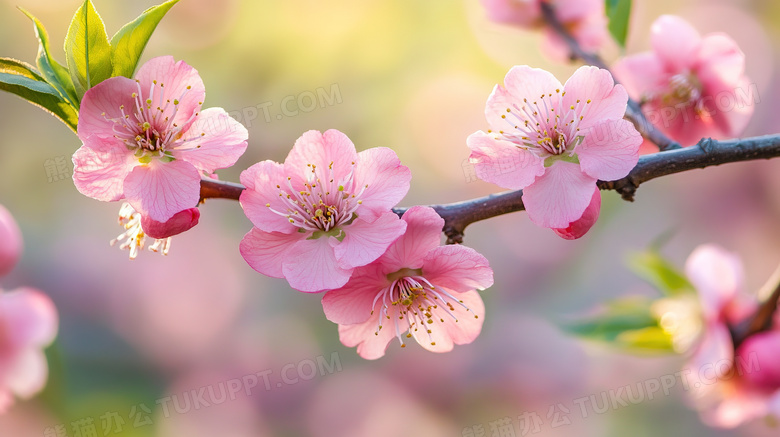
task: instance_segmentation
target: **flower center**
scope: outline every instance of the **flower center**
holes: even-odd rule
[[[517,147],[533,151],[542,157],[561,155],[568,152],[571,157],[577,145],[582,142],[585,135],[581,135],[579,125],[587,115],[592,99],[583,100],[578,99],[574,104],[564,107],[563,100],[566,92],[556,88],[554,93],[541,94],[538,98],[530,100],[524,97],[522,104],[512,103],[501,116],[502,120],[506,122],[507,129],[500,130],[496,139],[502,139],[515,143]]]
[[[149,162],[151,157],[165,157],[173,161],[171,151],[174,147],[179,149],[190,141],[198,139],[197,137],[184,141],[180,140],[183,131],[199,114],[196,110],[187,121],[180,125],[174,121],[180,108],[180,102],[191,90],[191,86],[186,86],[181,95],[173,100],[166,98],[164,84],[154,80],[144,100],[144,94],[140,82],[136,79],[137,91],[132,93],[133,107],[128,109],[124,104],[118,107],[121,117],[115,118],[108,118],[106,114],[102,114],[105,119],[113,122],[113,131],[114,137],[120,140],[130,150],[135,151],[136,156],[143,162]],[[205,137],[205,132],[200,135]]]
[[[694,104],[698,106],[702,96],[702,86],[698,79],[693,74],[678,74],[671,77],[668,84],[669,88],[667,93],[661,95],[660,98],[664,104],[672,106],[680,104]]]
[[[403,337],[410,338],[414,337],[418,342],[428,341],[431,345],[435,345],[432,334],[436,324],[443,324],[448,317],[457,323],[456,311],[464,310],[479,318],[470,308],[447,291],[441,288],[437,288],[422,276],[422,269],[403,269],[387,276],[392,281],[390,285],[379,292],[375,298],[372,307],[371,315],[379,311],[378,325],[374,335],[379,335],[379,331],[384,328],[384,323],[392,323],[401,347],[405,347]]]
[[[338,227],[348,225],[357,217],[356,211],[362,203],[361,197],[368,185],[360,187],[358,192],[354,194],[354,174],[355,162],[352,162],[350,172],[339,181],[335,178],[332,161],[325,171],[313,164],[307,164],[306,179],[302,188],[297,190],[293,187],[291,178],[287,177],[287,187],[277,185],[280,197],[285,203],[286,211],[279,211],[272,208],[270,203],[265,205],[273,212],[286,218],[289,222],[298,227],[300,232],[314,232],[312,238],[318,238],[324,235],[332,236],[343,239],[344,235]]]

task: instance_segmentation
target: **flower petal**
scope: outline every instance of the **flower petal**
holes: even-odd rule
[[[96,137],[92,137],[74,153],[72,160],[74,167],[73,178],[74,184],[79,192],[88,197],[102,201],[115,201],[124,198],[124,181],[138,163],[131,152],[123,145],[114,142],[110,140],[102,140]]]
[[[156,221],[165,222],[179,212],[196,206],[200,198],[200,176],[197,170],[190,163],[179,160],[164,163],[154,158],[149,164],[135,167],[125,180],[124,186],[126,199],[138,212]]]
[[[385,274],[395,272],[403,268],[417,269],[422,267],[426,255],[432,250],[440,246],[444,221],[431,207],[415,206],[405,212],[401,219],[406,223],[406,230],[387,250],[378,261],[383,266]]]
[[[424,259],[422,268],[424,277],[436,287],[442,287],[460,293],[475,290],[482,290],[493,285],[493,272],[487,259],[472,248],[458,245],[448,245],[436,248],[428,253]]]
[[[282,270],[291,287],[301,292],[318,292],[336,289],[344,286],[350,278],[353,270],[342,268],[339,264],[334,252],[334,247],[339,241],[332,237],[322,237],[314,240],[307,239],[299,241],[292,246],[286,254],[283,261]]]
[[[734,356],[732,340],[727,325],[719,323],[712,323],[705,327],[704,335],[696,351],[683,369],[687,379],[687,385],[693,389],[695,397],[705,397],[717,388],[717,375],[715,367],[718,363],[734,363]]]
[[[600,191],[598,187],[596,187],[590,203],[581,217],[577,220],[573,222],[566,228],[557,228],[553,230],[557,235],[565,239],[570,240],[579,239],[587,233],[597,221],[600,213],[601,199]]]
[[[769,392],[776,390],[780,385],[780,331],[769,331],[754,334],[747,338],[740,346],[737,352],[737,359],[735,363],[738,367],[739,375],[743,377],[758,389]],[[756,364],[757,368],[753,368],[752,364]]]
[[[705,135],[701,135],[697,138],[710,136],[716,139],[732,138],[741,134],[747,126],[752,117],[756,103],[760,102],[755,85],[746,76],[735,84],[721,84],[721,88],[712,88],[707,90],[709,97],[713,98],[714,102],[706,105],[710,110],[715,110],[711,113],[713,124]],[[702,122],[706,119],[702,116],[702,120],[696,120]]]
[[[674,74],[682,72],[692,66],[696,58],[696,53],[701,42],[701,35],[689,23],[680,17],[672,15],[663,15],[655,20],[651,27],[651,43],[654,51],[664,63],[667,71]]]
[[[366,322],[372,315],[374,300],[382,289],[388,287],[390,283],[382,272],[375,266],[372,265],[356,269],[348,283],[341,288],[327,292],[323,297],[322,304],[326,318],[334,323],[343,324],[358,324]]]
[[[508,131],[514,129],[514,125],[519,124],[518,116],[523,117],[521,113],[516,110],[518,103],[518,98],[510,93],[501,85],[496,85],[487,100],[485,111],[485,115],[491,130],[495,132]]]
[[[466,306],[472,311],[467,310],[457,303],[452,304],[454,309],[450,311],[457,319],[457,321],[441,309],[434,316],[435,322],[430,327],[430,334],[421,330],[412,330],[413,336],[422,347],[431,352],[442,353],[451,351],[455,344],[461,345],[473,342],[480,334],[484,318],[485,310],[484,304],[478,292],[470,291],[455,295]],[[444,322],[440,322],[443,318]]]
[[[733,89],[743,78],[745,67],[745,55],[734,40],[728,35],[720,33],[706,35],[702,40],[698,52],[699,64],[695,72],[705,88],[713,82],[725,84]]]
[[[177,159],[181,159],[191,163],[199,170],[212,174],[217,169],[228,168],[235,164],[247,148],[248,132],[243,125],[231,117],[221,108],[209,108],[201,112],[193,123],[184,133],[181,139],[187,143],[171,150]]]
[[[669,79],[668,74],[665,73],[663,64],[654,52],[647,52],[634,55],[628,56],[619,60],[613,65],[612,70],[616,78],[624,85],[630,96],[638,100],[646,99],[658,94],[666,90]]]
[[[466,143],[471,150],[469,162],[474,165],[475,172],[480,179],[508,189],[521,189],[533,183],[536,178],[545,172],[543,159],[524,149],[518,147],[513,143],[499,139],[480,131],[469,136]]]
[[[182,61],[176,62],[172,56],[161,56],[149,60],[140,67],[135,77],[139,83],[144,99],[151,99],[153,107],[163,108],[159,118],[171,117],[172,121],[180,126],[185,127],[187,123],[200,108],[205,98],[205,87],[196,69]],[[149,90],[153,90],[153,95],[149,95]],[[178,104],[174,105],[177,100]]]
[[[372,221],[395,206],[402,200],[409,190],[411,178],[411,172],[408,167],[402,165],[396,154],[392,149],[380,147],[365,150],[359,153],[354,179],[355,183],[354,192],[360,192],[367,185],[364,192],[360,197],[362,203],[358,211],[360,216]]]
[[[305,234],[297,233],[266,232],[257,228],[252,228],[244,237],[240,243],[239,247],[241,255],[250,266],[255,270],[267,276],[277,278],[281,278],[285,277],[282,268],[283,261],[286,253],[295,243],[305,238]]]
[[[285,174],[285,167],[281,164],[267,160],[258,163],[243,171],[240,176],[240,182],[247,188],[240,194],[240,203],[246,215],[255,227],[267,232],[276,232],[291,233],[298,229],[285,218],[272,210],[284,213],[288,212],[288,205],[280,195],[280,189],[276,186],[286,186],[287,182]]]
[[[200,216],[200,212],[198,208],[191,208],[179,212],[166,222],[159,222],[142,215],[141,221],[141,225],[144,232],[147,236],[157,239],[163,239],[180,234],[190,229],[198,224]]]
[[[740,291],[743,283],[743,268],[739,257],[716,245],[703,245],[696,248],[687,259],[685,267],[686,275],[698,292],[704,315],[707,320],[712,321],[720,320],[724,308],[732,302]]]
[[[642,143],[643,139],[632,123],[623,119],[603,120],[590,127],[584,134],[582,143],[576,147],[576,153],[579,158],[581,170],[588,175],[597,179],[608,181],[616,180],[625,177],[636,166],[639,156],[639,149]]]
[[[562,100],[564,110],[572,106],[576,108],[585,105],[585,109],[578,113],[584,117],[577,127],[584,130],[606,119],[622,119],[626,111],[628,95],[622,85],[615,85],[613,77],[609,71],[593,66],[582,66],[567,80],[564,89],[566,93]]]
[[[544,94],[553,93],[557,89],[562,89],[563,87],[556,77],[547,71],[539,68],[532,68],[526,65],[512,67],[506,75],[504,81],[505,89],[521,103],[525,97],[529,100],[536,98]]]
[[[125,115],[134,113],[136,106],[135,99],[131,96],[139,90],[135,81],[124,77],[114,77],[103,81],[86,91],[80,104],[78,125],[77,130],[79,138],[84,142],[90,137],[95,136],[121,143],[114,138],[114,128],[116,124],[113,120],[123,120]]]
[[[345,235],[344,239],[334,247],[335,256],[341,266],[347,269],[366,265],[379,258],[396,239],[403,234],[407,226],[406,222],[402,220],[393,212],[386,212],[372,222],[358,218],[353,223],[342,228]]]
[[[332,162],[332,172],[328,177],[341,181],[353,171],[353,166],[358,162],[358,155],[352,141],[343,133],[332,128],[324,133],[314,130],[307,131],[297,139],[292,149],[284,162],[285,174],[293,178],[293,186],[297,189],[306,181],[305,176],[312,171],[308,164],[317,166],[321,171],[326,172]]]
[[[489,19],[495,22],[516,25],[524,27],[535,25],[541,18],[540,2],[536,1],[495,0],[481,0],[482,5],[485,7]]]
[[[341,342],[348,347],[352,347],[357,346],[357,352],[363,359],[374,360],[380,358],[384,355],[388,345],[395,336],[393,330],[387,324],[384,328],[377,331],[380,313],[376,310],[373,315],[365,322],[359,324],[339,325],[338,329]]]
[[[530,220],[539,226],[550,228],[564,228],[581,217],[591,200],[597,179],[584,173],[577,164],[559,161],[547,168],[545,174],[537,179],[533,184],[524,189],[523,200]]]

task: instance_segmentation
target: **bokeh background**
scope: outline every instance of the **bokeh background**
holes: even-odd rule
[[[537,436],[619,436],[628,435],[748,436],[777,435],[762,422],[729,431],[708,429],[685,403],[685,392],[678,385],[669,395],[582,419],[572,400],[677,372],[684,359],[673,356],[636,357],[564,336],[556,322],[588,311],[609,298],[633,294],[653,296],[654,291],[626,270],[625,257],[668,231],[675,232],[663,252],[680,265],[695,246],[712,241],[740,254],[745,262],[747,290],[757,290],[780,262],[780,160],[735,164],[662,178],[642,186],[634,203],[624,203],[612,192],[605,193],[601,220],[585,238],[571,243],[535,226],[521,212],[469,226],[465,242],[487,256],[495,271],[495,286],[482,293],[488,309],[483,332],[474,343],[442,355],[391,344],[386,358],[366,362],[338,342],[337,328],[323,317],[318,297],[295,292],[282,280],[268,279],[248,268],[238,252],[238,241],[251,226],[236,202],[212,199],[203,206],[200,226],[174,239],[169,257],[144,251],[135,261],[107,242],[121,232],[115,221],[119,205],[102,203],[80,196],[70,180],[70,156],[81,143],[63,124],[12,95],[0,94],[0,201],[18,218],[26,240],[22,263],[0,285],[6,289],[31,284],[52,296],[62,317],[59,338],[49,351],[51,374],[47,390],[32,401],[20,403],[0,419],[0,436],[44,436],[47,428],[63,424],[68,436],[79,435],[72,424],[94,421],[98,435],[175,437],[334,436],[432,436],[491,435],[491,424],[508,416],[516,434],[522,435],[518,415],[535,411],[542,420]],[[577,66],[552,64],[539,51],[539,35],[489,23],[477,0],[252,0],[182,0],[161,23],[143,58],[169,54],[198,68],[207,86],[206,106],[223,106],[249,128],[250,149],[234,168],[218,172],[222,179],[237,180],[241,170],[262,159],[283,160],[296,138],[307,130],[337,128],[348,134],[360,149],[379,146],[392,147],[413,173],[412,189],[402,205],[451,202],[499,191],[497,187],[470,178],[465,138],[486,125],[482,111],[489,92],[513,64],[527,64],[548,69],[564,81]],[[647,50],[649,25],[661,13],[681,14],[703,32],[727,31],[747,54],[747,73],[758,88],[760,100],[745,137],[778,132],[780,88],[774,78],[780,47],[780,2],[762,0],[635,0],[627,52]],[[37,48],[31,24],[15,7],[27,8],[47,25],[59,61],[65,60],[59,48],[78,0],[0,0],[0,54],[33,63]],[[272,387],[211,407],[166,415],[156,401],[253,373],[269,371]],[[283,366],[335,355],[341,369],[277,388]],[[110,35],[154,2],[94,0]],[[102,420],[113,412],[123,420],[122,431],[103,433]],[[551,406],[572,424],[555,427]],[[610,46],[605,55],[613,61],[621,52]],[[65,163],[52,176],[51,163]],[[309,95],[329,96],[313,104]]]

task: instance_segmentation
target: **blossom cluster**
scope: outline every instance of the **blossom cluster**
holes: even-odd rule
[[[379,359],[394,340],[403,348],[412,339],[430,352],[446,352],[474,341],[481,331],[486,309],[479,292],[493,285],[493,272],[486,257],[463,245],[441,245],[445,221],[432,206],[395,209],[409,191],[412,175],[393,150],[382,146],[359,151],[345,132],[308,130],[296,140],[284,162],[262,160],[240,173],[242,191],[238,200],[251,226],[238,247],[249,267],[269,277],[282,278],[296,291],[320,295],[325,318],[337,324],[341,342],[366,359]],[[477,177],[506,189],[522,191],[522,202],[531,222],[571,241],[583,237],[598,221],[602,200],[598,183],[626,178],[637,165],[644,140],[635,126],[647,120],[625,116],[632,99],[663,134],[688,147],[704,137],[725,138],[741,134],[755,109],[752,101],[723,112],[712,105],[724,95],[736,100],[751,84],[745,73],[745,57],[733,39],[722,33],[702,35],[680,17],[663,15],[650,28],[652,51],[624,56],[610,70],[582,65],[563,83],[548,71],[522,64],[512,67],[486,100],[485,115],[488,127],[469,136],[465,141]],[[89,54],[85,54],[86,78],[73,71],[70,79],[26,77],[61,105],[46,108],[74,128],[82,144],[73,156],[73,181],[79,192],[98,201],[121,202],[118,220],[124,231],[113,240],[134,259],[144,247],[167,255],[173,236],[192,229],[199,223],[203,179],[219,179],[215,171],[235,166],[248,147],[248,130],[219,107],[203,109],[206,87],[195,68],[170,56],[152,58],[133,74],[146,41],[138,28],[129,27],[125,40],[112,41],[129,53],[121,64],[112,54],[124,52],[112,47],[105,76],[92,83]],[[734,347],[733,327],[745,324],[757,311],[758,301],[742,291],[742,267],[736,257],[717,246],[702,246],[689,257],[687,276],[698,292],[697,300],[685,315],[694,328],[675,339],[692,346],[691,368],[758,357],[762,370],[743,374],[732,364],[716,383],[700,385],[695,402],[707,422],[728,428],[755,418],[780,415],[780,318]],[[15,397],[27,398],[41,390],[48,376],[44,350],[57,334],[57,314],[50,299],[38,290],[22,288],[0,294],[0,411],[10,406]],[[481,0],[489,18],[494,22],[543,31],[542,53],[555,60],[571,60],[573,44],[577,55],[597,53],[609,40],[607,11],[603,0]],[[0,206],[0,276],[6,275],[18,261],[22,245],[20,230],[6,209]],[[51,62],[42,38],[39,64]],[[85,8],[83,18],[85,28],[90,12]],[[128,45],[142,47],[131,54]],[[662,121],[650,115],[664,113]]]
[[[391,339],[384,334],[394,331],[403,346],[402,331],[430,350],[444,352],[473,340],[480,332],[484,307],[477,291],[492,286],[492,273],[486,259],[468,247],[439,247],[444,221],[430,208],[413,208],[400,217],[393,209],[409,191],[411,174],[392,149],[379,147],[358,152],[351,140],[339,130],[305,132],[295,143],[283,164],[268,160],[253,165],[240,175],[244,190],[239,201],[253,226],[240,243],[240,253],[251,267],[267,276],[286,279],[292,288],[307,293],[329,292],[323,302],[328,318],[339,324],[342,341],[358,350],[366,358],[380,358]],[[84,93],[77,132],[84,145],[74,155],[74,182],[81,193],[101,201],[124,201],[118,218],[125,231],[114,240],[134,258],[145,245],[147,237],[155,240],[148,248],[167,254],[171,237],[198,224],[201,178],[215,178],[215,170],[233,166],[247,147],[248,132],[221,108],[201,109],[206,90],[195,68],[167,56],[150,60],[141,67],[134,80],[122,77],[109,78]],[[385,316],[406,320],[406,324],[382,331]]]
[[[751,335],[735,349],[730,327],[743,326],[759,307],[756,298],[744,290],[743,280],[744,274],[742,264],[738,256],[716,245],[704,245],[696,249],[690,256],[686,264],[686,274],[697,290],[699,298],[699,312],[702,322],[702,331],[686,367],[694,378],[693,404],[699,409],[705,422],[718,427],[732,428],[751,420],[769,417],[780,418],[780,318],[774,317],[767,330]],[[710,373],[701,370],[710,368]]]
[[[53,342],[58,330],[58,319],[56,310],[50,298],[39,290],[29,287],[21,287],[7,292],[0,288],[0,413],[6,411],[13,403],[15,397],[30,398],[42,390],[48,377],[48,368],[43,349]],[[20,258],[22,249],[22,237],[17,223],[6,208],[0,204],[0,278],[11,271]]]

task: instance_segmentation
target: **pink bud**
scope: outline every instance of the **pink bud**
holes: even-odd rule
[[[22,247],[22,238],[20,230],[16,222],[7,209],[0,204],[0,276],[3,276],[12,270],[21,255]]]
[[[578,239],[585,235],[596,222],[598,219],[600,211],[601,201],[600,190],[596,188],[592,197],[590,203],[580,218],[570,224],[567,228],[561,228],[553,229],[554,232],[561,237],[568,240],[573,240]]]
[[[737,351],[737,359],[735,364],[738,372],[745,380],[757,388],[772,391],[780,389],[780,331],[769,331],[752,335],[741,344]]]
[[[147,236],[157,239],[164,239],[184,232],[197,225],[199,221],[200,213],[198,208],[191,208],[175,214],[172,218],[165,222],[159,222],[142,215],[141,225],[144,232]]]

